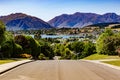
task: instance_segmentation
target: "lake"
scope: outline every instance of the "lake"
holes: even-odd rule
[[[80,35],[49,35],[43,34],[42,33],[41,38],[61,38],[65,39],[72,38],[84,38]]]

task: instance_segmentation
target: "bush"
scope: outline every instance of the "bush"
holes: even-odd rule
[[[39,43],[37,42],[39,41],[37,41],[30,36],[20,35],[19,35],[15,37],[15,42],[20,45],[22,46],[23,50],[23,52],[28,54],[33,55],[31,56],[35,59],[38,59],[38,57],[41,51],[41,47]]]
[[[24,54],[20,54],[20,57],[23,58],[29,58],[33,57],[29,54],[25,53]]]
[[[42,60],[48,60],[50,58],[47,58],[42,52],[39,56],[39,59]]]
[[[68,49],[70,48],[66,48],[63,53],[61,57],[64,59],[73,59],[75,55],[76,54],[71,53],[73,52]]]
[[[81,53],[84,49],[84,42],[80,41],[76,41],[71,44],[71,49],[76,53]]]
[[[12,56],[13,58],[17,58],[21,57],[22,52],[23,54],[23,49],[21,45],[15,43],[13,49],[14,50]]]
[[[81,58],[83,58],[91,55],[96,53],[96,48],[94,43],[90,42],[86,42],[85,44],[84,42],[84,49],[80,57]]]

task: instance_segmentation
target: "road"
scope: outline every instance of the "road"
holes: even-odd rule
[[[5,73],[1,75],[0,76],[0,80],[120,80],[120,71],[106,66],[94,63],[84,61],[66,60],[59,60],[61,61],[57,60],[49,60],[47,61],[37,61],[25,64],[16,68]]]

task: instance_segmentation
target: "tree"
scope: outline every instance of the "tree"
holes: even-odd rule
[[[92,55],[90,54],[95,54],[96,52],[96,48],[94,43],[90,42],[86,42],[85,44],[84,42],[84,49],[80,57],[81,58],[82,58]]]
[[[1,58],[10,58],[13,52],[13,47],[14,43],[13,36],[11,33],[7,32],[4,24],[1,20],[0,22],[0,49],[1,47],[0,52]]]
[[[22,56],[19,56],[23,53],[23,49],[21,45],[14,43],[13,48],[13,53],[10,55],[14,58],[18,58]]]
[[[107,54],[105,53],[104,44],[104,40],[108,37],[113,36],[115,34],[111,31],[113,30],[107,29],[106,28],[105,32],[100,35],[96,42],[96,49],[97,53],[102,54]]]
[[[0,22],[0,46],[5,40],[5,26],[3,22],[1,20]]]
[[[33,58],[38,59],[38,57],[41,51],[41,47],[37,40],[34,39],[30,36],[25,36],[28,42],[29,49],[30,53],[33,57]]]
[[[30,36],[20,35],[19,35],[15,37],[15,42],[20,45],[22,46],[24,54],[25,53],[31,54],[34,59],[38,59],[38,57],[41,51],[41,47],[39,43],[37,42],[39,41],[37,41]]]
[[[65,49],[61,57],[64,59],[72,59],[74,55],[71,50],[68,49],[70,48],[65,48]]]
[[[13,53],[13,42],[11,41],[4,41],[1,46],[1,52],[3,53],[3,57],[6,58],[11,58],[11,54]]]
[[[71,44],[71,48],[74,52],[75,50],[75,53],[81,53],[84,49],[84,43],[81,41],[76,41]]]
[[[120,45],[120,37],[116,36],[108,36],[110,37],[106,37],[103,41],[104,41],[104,47],[103,48],[104,54],[113,55],[117,55],[118,53],[116,51]]]
[[[52,47],[48,42],[40,41],[39,42],[40,46],[41,44],[41,53],[45,55],[47,58],[52,59],[53,59],[54,55],[54,52]]]
[[[5,25],[1,20],[0,23],[0,35],[4,34],[5,30],[6,31]]]

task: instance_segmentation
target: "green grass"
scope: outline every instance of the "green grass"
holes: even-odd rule
[[[3,64],[13,62],[18,61],[16,60],[10,60],[6,59],[8,60],[0,60],[0,64]]]
[[[116,56],[111,56],[98,54],[95,54],[91,55],[87,57],[83,58],[86,60],[94,60],[107,59],[120,59],[120,57]]]
[[[15,58],[17,59],[13,58],[15,59],[6,59],[0,60],[0,64],[3,64],[13,62],[17,61],[26,60],[26,58]]]
[[[113,65],[118,66],[120,66],[120,60],[116,60],[114,61],[102,61],[102,62]]]

